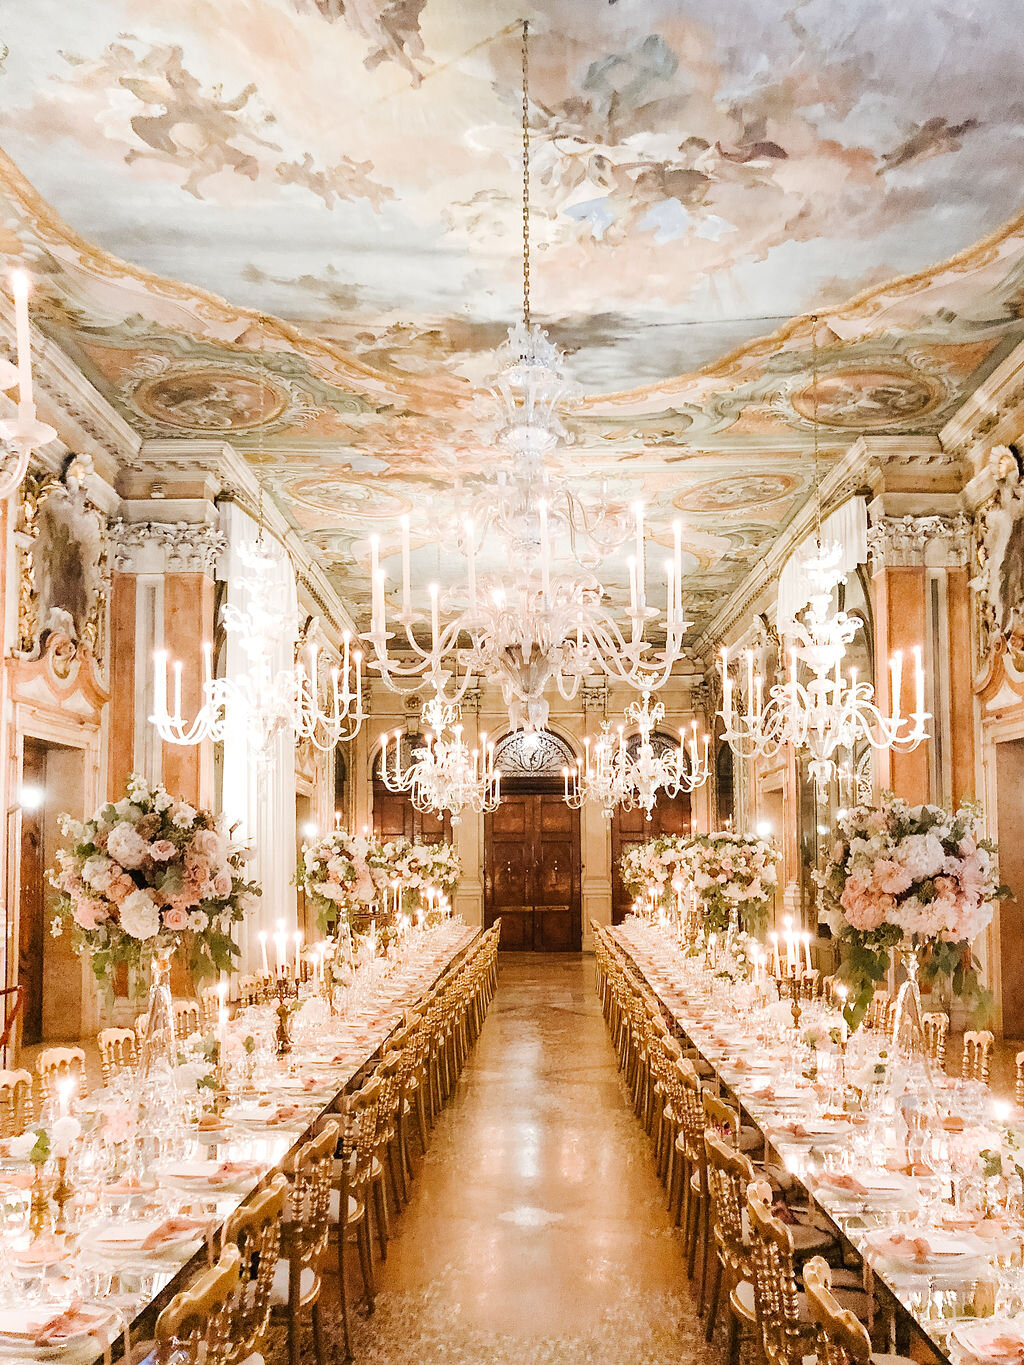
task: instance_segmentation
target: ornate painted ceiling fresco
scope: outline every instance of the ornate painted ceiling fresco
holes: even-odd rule
[[[95,0],[87,7],[40,0],[7,8],[0,36],[0,253],[27,261],[39,278],[38,321],[143,436],[224,436],[248,452],[293,523],[311,539],[355,607],[366,605],[365,538],[403,509],[417,513],[419,570],[431,576],[452,508],[494,465],[475,390],[519,305],[519,7],[508,0],[217,0]],[[827,459],[861,432],[933,432],[1022,334],[1024,100],[1018,99],[1018,17],[1002,0],[894,5],[887,0],[721,0],[713,7],[694,0],[546,0],[528,7],[532,23],[534,311],[568,352],[579,394],[561,469],[608,486],[613,498],[646,497],[656,536],[667,541],[670,516],[683,513],[691,550],[688,598],[698,624],[746,572],[811,492],[810,427],[816,405]],[[809,310],[820,314],[817,385],[812,377]]]

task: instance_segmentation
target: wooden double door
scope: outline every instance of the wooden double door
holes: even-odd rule
[[[485,841],[484,916],[485,928],[500,917],[502,950],[579,951],[582,943],[580,829],[579,813],[566,806],[559,792],[503,792],[500,806],[485,818]]]

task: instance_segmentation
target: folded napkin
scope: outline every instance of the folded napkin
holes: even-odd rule
[[[818,1185],[825,1185],[830,1189],[852,1193],[861,1196],[868,1195],[868,1189],[855,1175],[845,1172],[831,1172],[821,1175],[818,1179]]]
[[[80,1301],[75,1301],[65,1310],[57,1314],[35,1329],[34,1338],[34,1345],[41,1347],[60,1345],[74,1337],[87,1335],[109,1319],[110,1314],[101,1310],[83,1308]]]
[[[10,1259],[18,1264],[26,1266],[44,1266],[65,1259],[69,1254],[66,1248],[53,1236],[44,1235],[35,1239],[26,1247],[14,1250],[9,1253]]]
[[[1024,1339],[1019,1332],[1009,1328],[1002,1328],[973,1334],[968,1344],[970,1350],[989,1360],[1024,1361]]]
[[[113,1183],[104,1186],[104,1192],[109,1195],[128,1195],[152,1192],[157,1187],[154,1181],[143,1181],[134,1176],[124,1177]]]
[[[205,1230],[207,1225],[205,1221],[181,1215],[175,1215],[169,1217],[148,1235],[141,1244],[141,1250],[148,1252],[184,1240],[189,1234]]]
[[[222,1116],[212,1113],[203,1113],[200,1117],[197,1126],[199,1132],[223,1131],[229,1126]]]
[[[261,1168],[258,1163],[243,1161],[232,1161],[228,1160],[223,1162],[208,1178],[210,1185],[228,1184],[252,1175],[258,1174]]]
[[[918,1263],[927,1262],[933,1254],[929,1239],[921,1236],[915,1237],[896,1232],[872,1244],[875,1250],[883,1255],[893,1255],[902,1260],[911,1259]]]
[[[962,1117],[958,1115],[947,1115],[941,1119],[941,1126],[945,1131],[958,1133],[964,1131],[965,1123]]]
[[[25,1170],[23,1171],[6,1171],[0,1172],[0,1188],[7,1189],[26,1189],[32,1186],[34,1176],[32,1171]]]
[[[915,1177],[922,1177],[934,1174],[933,1170],[927,1164],[920,1162],[910,1162],[896,1158],[885,1161],[885,1169],[893,1173]]]
[[[294,1105],[282,1105],[277,1107],[273,1113],[266,1120],[268,1126],[274,1126],[284,1124],[307,1112],[302,1106]]]

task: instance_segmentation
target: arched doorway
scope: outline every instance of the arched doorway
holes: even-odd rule
[[[372,822],[374,835],[383,840],[400,837],[427,844],[450,842],[452,837],[451,820],[448,813],[439,814],[435,811],[420,811],[415,808],[407,792],[391,792],[380,777],[380,752],[379,747],[372,761]],[[424,739],[418,733],[402,736],[402,766],[406,769],[411,761],[413,749],[423,747]]]
[[[495,760],[502,772],[502,800],[496,810],[484,817],[484,926],[501,918],[501,949],[537,951],[579,951],[582,943],[580,829],[579,811],[570,809],[562,799],[562,768],[575,762],[575,754],[564,740],[548,731],[528,735],[520,731],[505,736],[496,746]]]
[[[641,808],[628,811],[616,808],[611,821],[612,864],[612,922],[617,925],[631,912],[633,899],[624,886],[619,870],[621,856],[631,848],[663,835],[689,833],[692,826],[690,793],[681,793],[675,797],[668,797],[662,790],[658,795],[649,821]],[[678,748],[678,737],[655,733],[650,738],[656,753],[668,747]],[[638,736],[626,742],[630,751],[639,741]]]

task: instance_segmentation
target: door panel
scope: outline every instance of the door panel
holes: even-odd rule
[[[580,894],[580,844],[578,812],[571,811],[555,793],[503,793],[501,806],[485,819],[485,926],[502,919],[501,948],[547,951],[578,951],[581,945]]]

